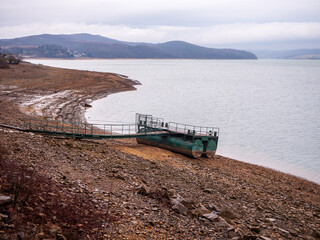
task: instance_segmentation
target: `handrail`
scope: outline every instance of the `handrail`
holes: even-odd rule
[[[69,123],[50,120],[32,119],[33,118],[24,119],[22,129],[29,131],[45,132],[54,134],[55,133],[73,135],[81,135],[102,136],[123,135],[147,134],[159,132],[159,134],[164,131],[177,133],[181,133],[186,135],[203,136],[208,136],[219,137],[219,128],[215,127],[207,127],[191,125],[173,122],[165,123],[163,118],[156,118],[151,115],[136,114],[136,123],[125,124],[119,123],[113,123],[115,124],[107,123],[106,124],[100,123],[74,122]]]

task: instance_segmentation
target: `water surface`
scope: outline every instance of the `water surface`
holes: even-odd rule
[[[313,60],[178,60],[31,60],[34,62],[52,66],[76,69],[121,73],[139,81],[143,84],[135,91],[113,94],[104,99],[93,102],[93,107],[86,112],[87,119],[108,122],[134,123],[134,116],[136,112],[145,113],[164,118],[168,121],[172,121],[190,124],[216,127],[220,127],[220,136],[217,154],[260,165],[266,166],[299,176],[320,183],[320,136],[318,132],[320,128],[320,61]]]

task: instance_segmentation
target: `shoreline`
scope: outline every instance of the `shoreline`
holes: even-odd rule
[[[85,115],[86,110],[92,107],[90,104],[94,101],[106,98],[111,94],[115,94],[121,92],[132,91],[136,91],[135,85],[142,85],[138,80],[132,80],[127,76],[119,73],[101,72],[82,70],[59,68],[26,62],[24,64],[38,66],[49,69],[55,69],[63,71],[68,71],[84,73],[102,74],[111,75],[117,77],[120,83],[128,84],[126,87],[114,88],[110,91],[109,89],[105,89],[101,92],[100,90],[87,93],[82,90],[68,90],[57,92],[55,89],[51,95],[50,90],[43,95],[27,95],[18,97],[20,103],[18,109],[28,116],[36,117],[54,120],[63,121],[67,123],[82,122],[89,122]],[[260,165],[242,160],[237,160],[236,158],[226,157],[227,158],[247,164],[264,168],[294,177],[320,185],[320,183],[303,177],[304,176],[299,176],[268,166]]]
[[[66,196],[84,194],[88,198],[94,200],[93,212],[110,212],[119,220],[111,225],[97,226],[95,234],[85,229],[87,235],[97,239],[102,239],[104,235],[115,238],[130,237],[129,239],[143,239],[146,235],[156,240],[159,236],[188,239],[198,238],[209,239],[280,239],[316,239],[320,234],[320,185],[298,177],[270,169],[217,155],[214,159],[191,159],[165,150],[147,146],[139,145],[133,141],[108,140],[98,141],[89,140],[83,141],[45,136],[8,130],[0,127],[0,143],[8,149],[10,159],[27,166],[43,176],[49,177],[53,183],[65,192]],[[0,69],[0,123],[12,125],[31,114],[38,118],[44,117],[68,121],[83,118],[84,111],[89,102],[116,92],[134,90],[134,81],[122,78],[113,74],[55,68],[24,63],[7,70]],[[30,235],[35,224],[30,217],[21,225],[15,222],[15,227],[8,232],[13,234],[22,230]],[[59,234],[66,234],[69,228],[65,227],[63,220],[53,220],[52,214],[45,212],[45,224],[51,222],[60,227]],[[37,224],[36,234],[40,234],[45,225]],[[81,218],[98,216],[89,212]],[[68,198],[60,198],[58,193],[54,196],[61,202]],[[46,199],[40,202],[45,210],[45,204],[50,201]],[[13,213],[20,217],[19,207]],[[0,232],[0,237],[7,233]],[[75,202],[71,208],[78,206]],[[24,108],[19,107],[24,102]]]
[[[20,110],[27,115],[37,117],[68,122],[77,122],[86,121],[84,114],[92,101],[107,97],[110,94],[125,91],[137,90],[134,86],[140,84],[138,81],[129,79],[127,76],[115,73],[104,73],[89,71],[83,71],[51,67],[28,63],[23,63],[26,69],[22,71],[22,75],[31,68],[38,68],[37,71],[46,72],[52,70],[52,74],[58,76],[62,74],[60,81],[52,82],[56,80],[54,78],[47,82],[45,78],[50,79],[51,76],[46,76],[41,79],[42,83],[37,86],[34,92],[26,90],[19,91],[19,96],[16,96],[17,100],[20,104]],[[61,78],[67,78],[69,82],[67,71],[71,77],[72,76],[71,82],[65,85],[65,80]],[[89,91],[86,91],[87,86],[91,86]],[[78,81],[79,77],[82,81]],[[59,84],[61,87],[59,90]]]

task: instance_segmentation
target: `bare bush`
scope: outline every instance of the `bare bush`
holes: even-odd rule
[[[9,64],[6,58],[5,60],[5,57],[1,56],[0,56],[0,69],[8,69],[9,68]]]

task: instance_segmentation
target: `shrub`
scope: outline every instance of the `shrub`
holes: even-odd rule
[[[8,69],[9,68],[9,64],[7,60],[4,56],[0,56],[0,69]]]

